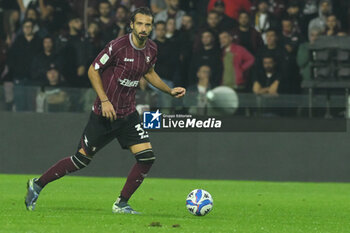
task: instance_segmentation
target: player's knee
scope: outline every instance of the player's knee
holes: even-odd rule
[[[137,161],[137,163],[148,164],[153,164],[156,158],[153,153],[152,149],[147,149],[134,154]]]
[[[71,157],[71,158],[75,165],[78,169],[81,169],[87,166],[88,166],[91,161],[92,158],[87,156],[87,155],[80,153],[80,151],[79,150],[76,154]]]

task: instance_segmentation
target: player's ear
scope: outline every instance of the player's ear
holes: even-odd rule
[[[133,31],[133,22],[131,20],[130,25],[130,27]]]

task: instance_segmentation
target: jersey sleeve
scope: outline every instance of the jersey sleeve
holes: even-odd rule
[[[156,43],[155,45],[155,49],[152,55],[153,55],[153,57],[151,61],[150,62],[150,67],[153,67],[154,68],[157,61],[158,49]]]
[[[103,69],[109,66],[114,59],[115,55],[116,55],[115,48],[113,48],[112,44],[110,41],[105,47],[98,55],[95,59],[92,64],[95,70]]]

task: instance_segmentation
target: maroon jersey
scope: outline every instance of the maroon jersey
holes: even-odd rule
[[[136,89],[142,76],[143,76],[156,64],[157,48],[155,43],[149,39],[148,39],[144,48],[137,48],[132,41],[131,34],[129,34],[111,41],[107,44],[105,48],[101,51],[92,64],[95,70],[99,70],[104,89],[109,100],[113,105],[117,115],[117,117],[123,117],[128,115],[135,111],[135,97]],[[98,96],[93,107],[93,111],[97,114],[101,115],[101,103]]]

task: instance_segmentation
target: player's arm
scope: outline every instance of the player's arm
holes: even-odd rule
[[[97,69],[96,71],[92,65],[89,68],[88,72],[88,76],[92,85],[98,96],[101,102],[102,112],[102,116],[106,117],[112,121],[114,119],[115,121],[117,117],[113,106],[109,100],[103,88],[103,86],[100,75]]]
[[[186,89],[181,87],[176,87],[172,89],[167,86],[161,79],[157,73],[155,71],[153,67],[144,75],[144,76],[146,80],[150,83],[155,87],[164,92],[176,98],[180,98],[184,96],[186,92]]]

